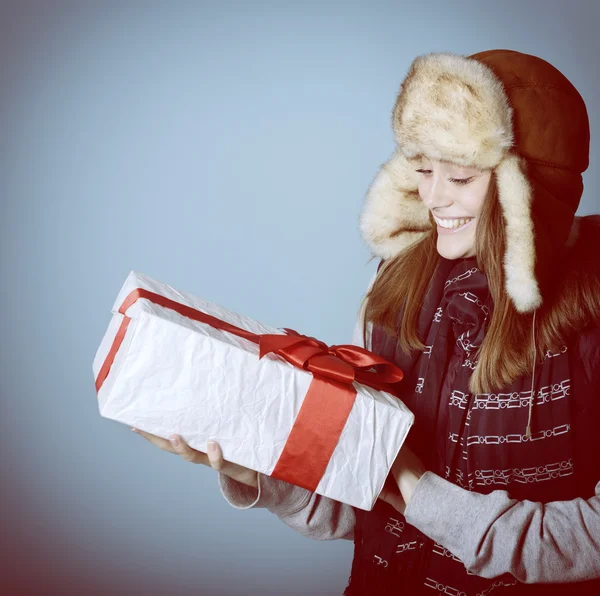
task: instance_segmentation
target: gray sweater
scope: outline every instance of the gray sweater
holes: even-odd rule
[[[600,478],[595,487],[595,496],[587,500],[581,498],[543,503],[512,499],[506,490],[496,490],[486,496],[463,489],[430,472],[426,472],[419,481],[404,514],[407,521],[460,559],[470,572],[489,579],[508,572],[522,583],[574,582],[600,578]],[[315,540],[353,539],[355,516],[351,506],[263,474],[258,475],[258,488],[247,486],[219,473],[218,479],[221,492],[230,505],[238,509],[266,508],[298,533]],[[363,309],[358,315],[353,337],[354,345],[362,345],[361,334]],[[369,336],[366,347],[370,348]]]

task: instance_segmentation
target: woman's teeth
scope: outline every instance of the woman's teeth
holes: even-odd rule
[[[440,219],[434,216],[434,218],[441,227],[449,229],[453,229],[461,227],[472,220],[474,218],[452,219]]]

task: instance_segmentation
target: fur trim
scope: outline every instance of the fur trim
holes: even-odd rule
[[[496,168],[498,196],[506,224],[506,249],[503,261],[506,279],[506,289],[518,312],[529,312],[539,307],[542,300],[535,274],[535,248],[533,224],[531,214],[532,190],[524,172],[526,167],[525,161],[515,155],[508,155]]]
[[[429,216],[429,211],[420,198],[418,191],[418,175],[415,165],[401,153],[396,153],[391,159],[384,163],[367,192],[365,204],[360,217],[360,229],[364,239],[374,253],[384,259],[392,258],[409,246],[423,237],[432,226]]]
[[[512,110],[502,84],[489,67],[476,60],[449,53],[431,53],[415,58],[403,83],[393,111],[392,119],[394,134],[400,150],[408,157],[424,154],[430,159],[450,161],[462,166],[473,165],[483,170],[498,165],[509,148],[513,146]]]

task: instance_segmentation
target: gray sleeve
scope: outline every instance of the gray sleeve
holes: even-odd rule
[[[300,534],[314,540],[329,540],[342,539],[353,540],[353,533],[355,522],[355,515],[352,506],[340,502],[317,494],[308,490],[262,474],[258,474],[258,489],[238,482],[222,473],[218,473],[220,491],[229,504],[237,509],[265,508],[274,514],[287,525]]]
[[[506,490],[497,490],[485,495],[465,490],[430,472],[426,472],[418,482],[405,512],[406,520],[444,547],[461,560],[470,572],[489,579],[507,572],[523,583],[576,582],[600,578],[600,481],[595,488],[595,496],[587,500],[579,498],[573,500],[542,503],[510,498]]]

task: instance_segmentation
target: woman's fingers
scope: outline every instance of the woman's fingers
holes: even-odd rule
[[[175,454],[175,450],[170,441],[147,432],[137,429],[131,428],[134,432],[161,449]]]
[[[386,479],[384,486],[380,493],[378,498],[388,503],[403,515],[405,510],[406,505],[392,474],[390,473]]]
[[[174,450],[174,452],[188,462],[209,466],[218,471],[223,471],[225,462],[222,456],[222,452],[220,447],[216,442],[208,441],[208,453],[201,452],[192,448],[187,445],[180,435],[171,435],[169,439]]]
[[[207,447],[207,453],[202,452],[192,448],[186,443],[180,435],[170,435],[168,439],[164,439],[147,432],[132,428],[138,434],[161,449],[178,455],[188,462],[205,465],[240,482],[256,488],[258,487],[258,472],[240,465],[224,460],[222,451],[220,445],[213,441],[209,441]]]
[[[171,435],[169,439],[176,453],[186,461],[191,463],[208,465],[208,459],[206,454],[190,447],[183,439],[180,435]]]
[[[222,452],[220,447],[217,443],[213,441],[209,441],[207,445],[207,456],[210,466],[214,469],[218,471],[222,470],[223,465],[224,461],[222,457]]]
[[[167,439],[162,438],[147,432],[131,428],[138,434],[156,446],[165,451],[178,455],[188,462],[198,464],[210,465],[208,458],[206,454],[190,447],[183,439],[180,435],[172,435]]]
[[[210,440],[207,445],[207,453],[209,464],[213,469],[237,481],[252,487],[258,488],[258,472],[223,459],[223,454],[220,445]]]

